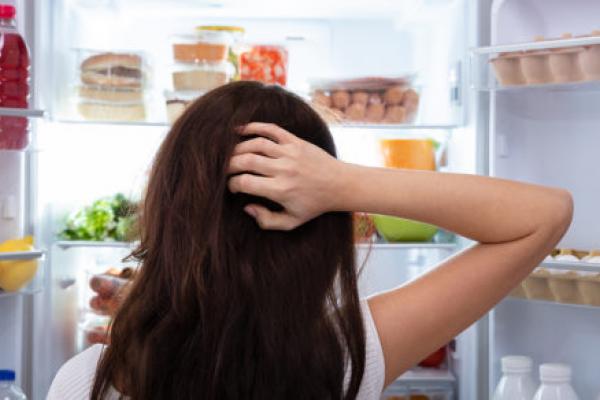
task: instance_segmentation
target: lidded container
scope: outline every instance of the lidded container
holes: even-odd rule
[[[227,61],[230,56],[230,50],[232,51],[243,35],[244,29],[239,27],[229,26],[197,26],[195,34],[173,36],[172,41],[172,49],[175,62],[212,62]]]
[[[532,367],[533,363],[530,357],[514,355],[502,357],[501,362],[503,375],[494,393],[493,400],[531,400],[535,393],[535,385],[531,376]]]
[[[570,384],[572,371],[570,366],[565,364],[550,363],[540,365],[540,374],[541,384],[532,400],[580,400]]]
[[[0,370],[0,399],[5,400],[26,400],[27,398],[23,392],[15,383],[16,374],[15,374],[14,370]]]

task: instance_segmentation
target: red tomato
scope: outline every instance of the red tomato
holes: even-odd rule
[[[428,356],[428,357],[421,361],[418,365],[422,367],[436,368],[440,366],[444,361],[446,357],[446,347],[444,346]]]

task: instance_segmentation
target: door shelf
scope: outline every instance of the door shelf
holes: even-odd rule
[[[535,299],[531,299],[511,296],[502,301],[511,301],[517,302],[537,304],[550,306],[555,307],[563,307],[569,309],[580,309],[598,312],[600,312],[600,306],[596,306],[583,304],[577,304],[567,303],[549,300]]]
[[[564,261],[545,261],[540,265],[545,268],[557,270],[576,271],[589,272],[593,272],[600,273],[600,263],[589,263],[582,261],[570,261],[572,262]]]
[[[457,247],[457,243],[448,242],[444,243],[426,242],[417,242],[395,243],[374,242],[376,243],[360,243],[356,245],[357,248],[367,250],[371,249],[376,251],[383,250],[392,251],[419,250],[441,250],[454,251]]]
[[[451,383],[455,382],[456,378],[449,370],[445,369],[423,368],[417,368],[406,372],[395,381],[404,384],[441,383]]]
[[[600,72],[598,65],[600,58],[600,36],[588,36],[584,37],[561,39],[549,39],[532,42],[476,48],[471,50],[472,77],[473,87],[483,91],[501,91],[511,92],[527,90],[562,91],[600,91]]]
[[[73,248],[133,248],[137,243],[128,242],[106,241],[70,241],[62,240],[54,243],[55,245],[64,250],[67,250]]]
[[[28,260],[36,259],[40,259],[44,256],[44,252],[40,250],[31,250],[33,251],[19,252],[8,252],[0,253],[0,261]]]
[[[35,109],[30,109],[12,108],[0,107],[0,116],[26,117],[27,118],[39,118],[44,117],[46,111]]]

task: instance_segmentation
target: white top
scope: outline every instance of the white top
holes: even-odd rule
[[[61,367],[54,379],[47,396],[47,400],[80,400],[89,399],[94,380],[97,365],[102,352],[103,345],[93,345],[71,359]],[[357,398],[357,400],[376,400],[380,399],[384,384],[384,358],[379,337],[367,301],[363,299],[361,306],[365,326],[366,348],[365,370]],[[106,400],[119,400],[119,394],[114,390]],[[345,382],[350,378],[347,372]]]

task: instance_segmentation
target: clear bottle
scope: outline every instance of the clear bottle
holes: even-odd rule
[[[24,40],[17,30],[15,21],[16,11],[13,5],[0,3],[0,107],[17,108],[27,108],[29,104],[29,96],[30,92],[29,83],[30,57],[28,49]],[[23,117],[0,116],[0,149],[21,150],[28,145],[28,119]]]
[[[15,383],[15,372],[12,370],[0,370],[0,400],[26,400],[27,398],[23,392]]]
[[[540,367],[540,374],[541,384],[534,396],[533,400],[580,400],[570,384],[571,378],[571,367],[564,364],[542,364]]]
[[[503,375],[494,393],[493,400],[531,400],[534,395],[536,387],[531,376],[532,366],[533,364],[531,358],[524,356],[504,356],[501,360],[502,371]]]

